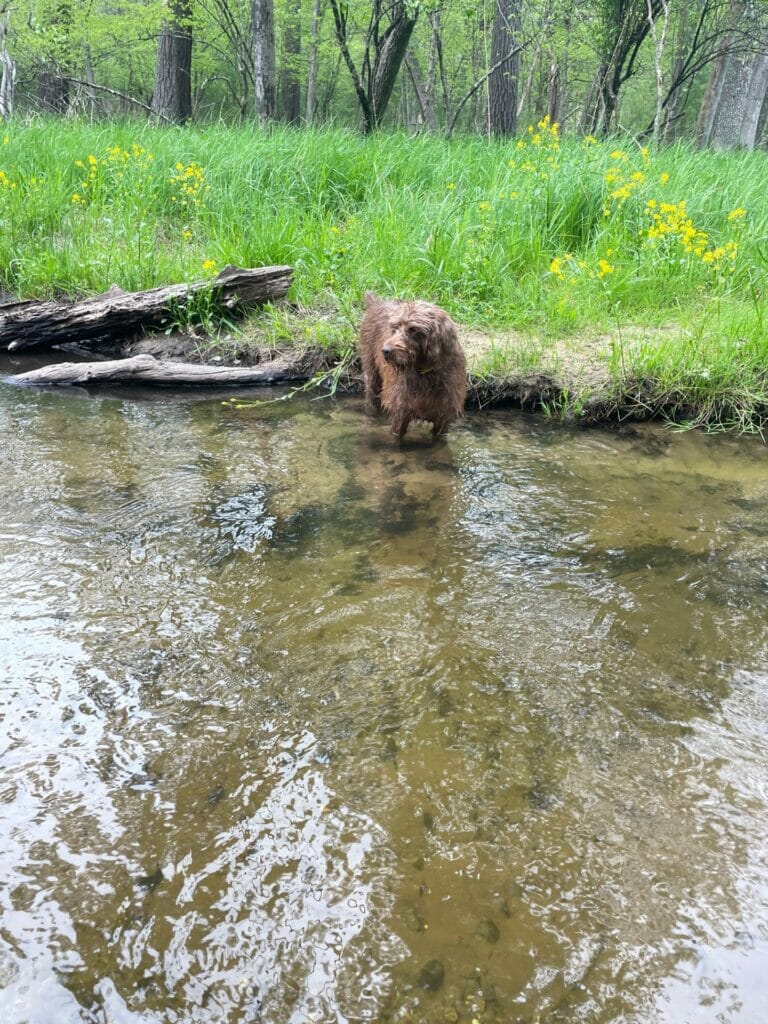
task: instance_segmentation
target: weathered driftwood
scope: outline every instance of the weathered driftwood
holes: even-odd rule
[[[187,284],[179,284],[138,292],[124,292],[115,286],[104,294],[76,302],[56,300],[18,302],[0,305],[0,349],[43,348],[101,338],[127,338],[142,330],[163,327],[182,311],[194,295],[211,289],[214,302],[224,309],[253,306],[285,296],[291,284],[292,268],[285,266],[246,269],[227,267],[212,280]]]
[[[10,382],[31,385],[89,385],[124,383],[135,383],[168,386],[217,386],[230,387],[297,383],[307,379],[306,374],[286,363],[277,361],[256,367],[232,367],[213,365],[205,365],[159,360],[147,353],[129,358],[96,362],[58,363],[7,378]]]

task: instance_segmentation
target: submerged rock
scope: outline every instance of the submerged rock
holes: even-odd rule
[[[498,942],[500,935],[498,926],[490,919],[483,919],[478,927],[476,934],[487,942],[493,944]]]
[[[445,972],[444,966],[440,960],[434,959],[425,964],[419,973],[418,982],[419,987],[428,991],[438,991],[442,986],[444,982]]]

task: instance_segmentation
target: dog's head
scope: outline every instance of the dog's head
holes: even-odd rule
[[[446,347],[455,344],[457,336],[455,326],[448,315],[441,309],[425,302],[416,301],[402,303],[393,309],[381,347],[382,357],[396,369],[416,368],[419,372],[428,372],[437,366]]]

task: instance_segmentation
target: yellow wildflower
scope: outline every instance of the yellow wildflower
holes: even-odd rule
[[[662,172],[660,176],[659,180],[662,185],[666,184],[669,180],[670,176],[667,172]]]
[[[215,261],[211,259],[208,259],[202,262],[202,269],[207,273],[212,273],[216,265]]]
[[[727,216],[728,221],[731,221],[744,218],[746,215],[746,209],[738,207],[729,212]]]
[[[550,273],[558,277],[562,278],[564,275],[562,267],[563,263],[563,257],[554,257],[551,262],[549,268]]]
[[[492,209],[492,204],[487,201],[483,201],[478,204],[478,208],[482,211],[488,211]]]
[[[605,259],[598,259],[598,277],[602,278],[614,271],[614,267]]]

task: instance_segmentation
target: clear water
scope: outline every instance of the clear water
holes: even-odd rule
[[[0,715],[0,1019],[6,1024],[360,1021],[693,1024],[762,1022],[768,1002],[768,745],[768,480],[766,448],[757,442],[648,428],[617,433],[564,431],[515,412],[473,413],[435,448],[417,428],[401,450],[356,401],[291,401],[236,411],[214,396],[42,393],[0,385]]]

